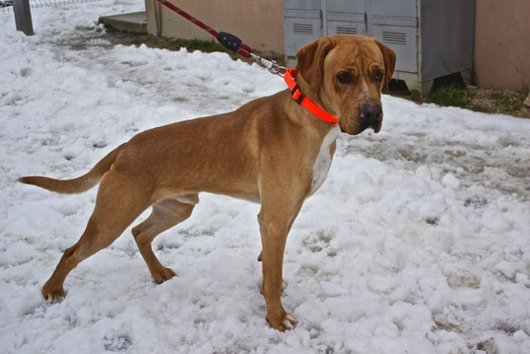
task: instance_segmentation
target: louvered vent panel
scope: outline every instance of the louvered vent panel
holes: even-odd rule
[[[382,34],[382,38],[384,42],[391,44],[402,45],[406,45],[406,33],[400,32],[387,31],[383,31]]]
[[[294,23],[293,26],[293,30],[294,34],[303,35],[313,35],[313,25],[308,23]]]
[[[341,26],[337,26],[336,31],[337,34],[347,34],[354,35],[358,33],[357,30],[357,28],[351,27]]]

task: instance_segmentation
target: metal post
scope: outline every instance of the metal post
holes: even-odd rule
[[[13,8],[15,17],[16,25],[17,30],[23,32],[28,36],[34,34],[30,9],[29,0],[14,0]]]

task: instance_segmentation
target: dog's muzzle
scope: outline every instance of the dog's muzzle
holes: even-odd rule
[[[368,128],[372,128],[374,131],[376,133],[380,131],[382,124],[383,113],[380,105],[376,103],[372,102],[363,102],[360,107],[360,113],[359,117],[360,131],[361,132]]]

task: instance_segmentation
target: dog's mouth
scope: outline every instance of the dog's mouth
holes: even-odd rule
[[[356,135],[361,133],[370,128],[376,133],[380,131],[382,127],[382,118],[372,119],[366,118],[363,113],[359,113],[357,119],[352,119],[351,122],[357,122],[357,124],[351,124],[351,127],[341,127],[341,131],[352,135]]]
[[[357,133],[360,133],[367,129],[371,128],[374,132],[374,133],[378,133],[381,129],[382,125],[382,118],[379,118],[379,117],[375,119],[367,118],[361,113],[359,117],[360,119],[359,132]]]

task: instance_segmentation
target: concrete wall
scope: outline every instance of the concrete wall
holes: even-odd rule
[[[283,0],[264,0],[260,1],[248,0],[210,0],[206,1],[190,0],[169,0],[174,4],[216,30],[231,33],[241,38],[244,43],[261,52],[271,52],[282,55],[284,50],[283,45]],[[213,37],[206,32],[154,0],[146,0],[146,5],[148,28],[148,33],[171,38],[212,40]]]
[[[475,79],[477,86],[486,88],[509,89],[518,91],[530,86],[530,0],[476,0],[475,61]]]

